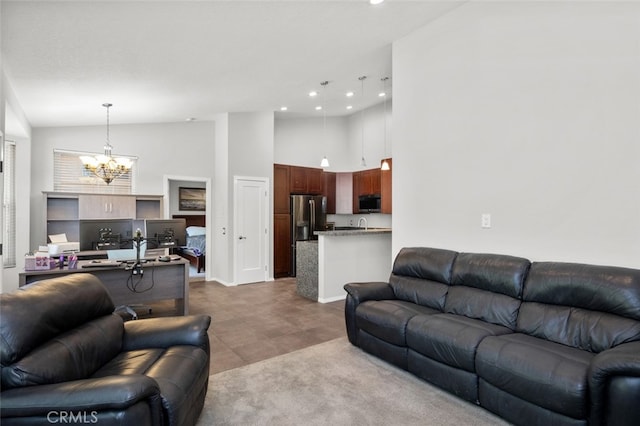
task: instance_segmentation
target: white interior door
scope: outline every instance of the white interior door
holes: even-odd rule
[[[267,280],[267,265],[268,253],[267,249],[268,233],[268,193],[267,179],[257,178],[235,178],[235,224],[234,228],[235,248],[235,284],[242,284]]]

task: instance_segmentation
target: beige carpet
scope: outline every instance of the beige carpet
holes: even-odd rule
[[[408,373],[370,355],[351,345],[344,337],[243,367],[211,375],[205,407],[198,426],[221,425],[437,425],[507,425],[503,421],[485,410],[438,389]]]

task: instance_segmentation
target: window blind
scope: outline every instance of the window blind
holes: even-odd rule
[[[4,219],[5,226],[3,238],[3,264],[5,268],[16,266],[16,201],[15,162],[16,156],[15,154],[16,146],[13,141],[5,140],[4,147],[4,161],[3,165],[4,183],[3,210]]]
[[[130,171],[114,180],[108,185],[101,179],[85,169],[79,158],[82,155],[97,155],[94,153],[59,150],[54,150],[54,191],[65,192],[100,193],[109,193],[132,194],[135,188],[134,183],[135,172],[137,164],[137,157],[119,156],[132,160],[132,167]]]

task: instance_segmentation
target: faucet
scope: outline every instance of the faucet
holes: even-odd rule
[[[359,228],[361,227],[361,223],[364,222],[365,228],[366,231],[368,228],[367,218],[361,217],[358,219],[358,223],[357,227]]]

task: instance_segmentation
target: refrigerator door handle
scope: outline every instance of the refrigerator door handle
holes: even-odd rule
[[[316,226],[316,218],[315,201],[312,199],[309,200],[310,210],[310,234],[309,239],[313,239],[312,236]]]

